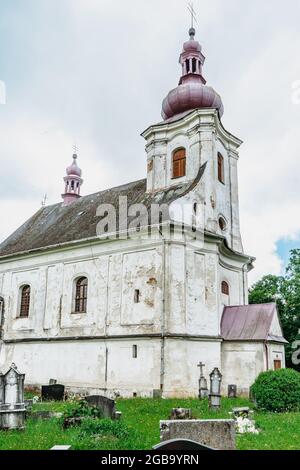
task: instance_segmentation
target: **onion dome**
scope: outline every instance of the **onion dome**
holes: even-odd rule
[[[73,154],[73,161],[71,165],[66,169],[67,176],[72,176],[72,175],[76,176],[81,177],[82,173],[82,170],[78,167],[77,162],[77,154]]]
[[[182,67],[182,75],[180,79],[178,87],[170,91],[164,100],[162,106],[162,116],[164,120],[171,118],[186,111],[201,108],[213,108],[218,110],[220,117],[224,114],[224,109],[221,97],[213,88],[206,85],[206,81],[202,75],[202,68],[206,59],[202,53],[202,48],[198,41],[195,40],[195,28],[189,29],[190,40],[184,43],[182,52],[179,61]]]

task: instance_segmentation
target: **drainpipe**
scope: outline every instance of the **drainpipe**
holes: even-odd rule
[[[243,287],[243,305],[246,305],[246,301],[245,288],[245,267],[248,266],[248,263],[245,263],[242,267],[242,271]]]
[[[0,342],[3,336],[4,330],[4,313],[5,315],[4,308],[4,299],[0,298]]]
[[[166,269],[166,253],[167,243],[164,237],[163,239],[163,267],[162,265],[163,273],[163,283],[162,281],[163,287],[162,303],[161,322],[161,355],[160,378],[160,387],[161,393],[163,393],[164,387],[165,365],[165,320],[166,298],[166,275],[165,271]]]
[[[268,372],[269,368],[269,363],[268,344],[266,340],[264,343],[264,344],[266,356],[266,369]]]

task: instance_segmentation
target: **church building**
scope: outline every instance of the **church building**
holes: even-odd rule
[[[242,141],[224,128],[221,120],[224,110],[220,95],[207,84],[202,71],[205,60],[201,45],[195,39],[195,31],[192,27],[179,59],[182,72],[178,86],[169,92],[162,104],[162,121],[148,127],[142,135],[146,143],[145,167],[147,171],[147,178],[81,197],[83,181],[76,153],[66,172],[62,202],[41,208],[0,246],[0,372],[4,372],[13,361],[26,376],[26,386],[41,386],[53,378],[73,392],[101,393],[108,396],[177,397],[198,396],[199,362],[205,364],[206,379],[215,366],[221,370],[223,394],[227,393],[228,385],[235,384],[240,395],[246,395],[258,374],[264,370],[285,367],[284,340],[275,304],[248,305],[248,273],[253,267],[254,258],[244,253],[240,231],[238,181],[239,150]]]

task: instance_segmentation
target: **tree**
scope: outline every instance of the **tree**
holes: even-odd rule
[[[300,370],[300,366],[292,363],[292,353],[293,355],[292,345],[295,340],[300,340],[300,253],[300,249],[296,249],[291,251],[289,263],[284,276],[279,276],[269,275],[265,276],[252,287],[249,291],[249,301],[251,304],[276,302],[278,309],[279,315],[283,330],[284,337],[289,343],[286,347],[286,357],[288,366]]]

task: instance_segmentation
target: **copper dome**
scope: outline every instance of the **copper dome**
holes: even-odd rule
[[[162,106],[162,116],[164,120],[168,119],[187,111],[200,108],[210,108],[218,110],[220,117],[224,114],[224,109],[221,97],[212,87],[206,85],[206,81],[202,75],[202,70],[205,60],[201,46],[194,38],[196,32],[192,27],[189,32],[190,36],[190,40],[184,43],[182,52],[179,61],[182,67],[182,75],[180,79],[178,87],[170,91],[164,100]]]

